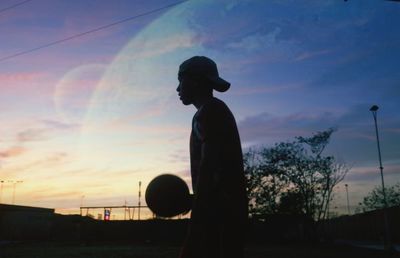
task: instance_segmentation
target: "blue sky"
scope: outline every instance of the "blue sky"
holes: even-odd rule
[[[369,108],[374,104],[379,105],[378,118],[385,175],[388,185],[400,181],[400,118],[398,114],[400,49],[400,4],[382,0],[272,1],[211,1],[191,0],[162,11],[57,45],[0,62],[0,116],[5,122],[0,130],[1,180],[23,180],[17,191],[17,203],[57,208],[59,212],[74,213],[83,197],[86,205],[137,203],[137,184],[139,180],[145,185],[156,175],[167,172],[178,174],[189,182],[188,137],[194,108],[182,106],[175,91],[177,84],[177,68],[182,61],[194,55],[207,55],[217,62],[221,76],[232,83],[229,92],[215,94],[229,105],[236,117],[244,149],[256,145],[272,146],[275,142],[292,140],[296,136],[307,136],[330,127],[337,127],[326,153],[353,167],[336,193],[335,205],[345,212],[344,183],[349,184],[351,205],[357,204],[367,192],[380,183],[374,124]],[[0,58],[164,6],[173,1],[73,1],[34,0],[0,14],[0,32],[3,36]],[[11,202],[12,183],[4,184],[2,202]],[[15,4],[15,0],[1,2],[0,9]]]

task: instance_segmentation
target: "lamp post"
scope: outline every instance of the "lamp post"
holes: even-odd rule
[[[348,215],[350,215],[350,211],[349,198],[348,188],[348,184],[345,184],[347,199],[347,205]]]
[[[19,183],[23,183],[23,181],[21,180],[17,180],[19,181],[11,181],[13,184],[13,190],[12,203],[14,206],[15,202],[16,190],[16,185]]]
[[[80,207],[83,207],[83,203],[84,201],[85,195],[81,195],[80,202]]]
[[[86,195],[81,195],[80,202],[80,216],[82,216],[82,211],[83,203],[85,196]]]
[[[0,190],[0,203],[2,203],[2,199],[3,189],[3,184],[5,181],[4,180],[0,180],[0,185],[1,183]]]
[[[388,209],[386,194],[385,187],[384,183],[383,170],[381,155],[380,144],[378,131],[377,120],[377,110],[380,108],[376,105],[374,105],[369,109],[372,113],[374,119],[377,144],[379,160],[381,180],[382,186],[382,190],[384,201],[384,215],[385,235],[385,249],[390,251],[391,245],[390,229],[389,226],[388,216],[387,207]]]
[[[139,181],[139,194],[138,198],[139,196],[138,201],[138,220],[140,220],[140,216],[141,202],[141,181]]]

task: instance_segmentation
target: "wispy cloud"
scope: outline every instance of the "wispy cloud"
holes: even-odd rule
[[[293,85],[268,85],[264,86],[254,87],[249,86],[249,87],[243,85],[232,89],[229,93],[229,94],[242,96],[243,95],[254,95],[270,93],[274,93],[286,91],[289,91],[302,88],[304,86],[296,84],[291,84]]]
[[[41,199],[46,199],[46,201],[50,201],[54,199],[70,199],[74,197],[77,197],[82,195],[82,191],[78,190],[63,190],[55,186],[54,187],[50,187],[38,189],[34,189],[31,191],[25,193],[30,195],[29,196],[29,197],[36,200]]]
[[[33,159],[27,160],[29,161],[15,163],[11,163],[4,167],[2,173],[4,177],[11,177],[15,175],[24,175],[24,177],[34,177],[39,175],[40,173],[33,174],[30,172],[35,171],[41,171],[53,168],[64,164],[68,157],[69,157],[67,153],[61,152],[55,152],[44,157]],[[19,150],[17,147],[14,151],[15,155],[19,155],[25,151],[25,149]],[[56,177],[58,175],[50,174],[50,176]],[[48,172],[42,172],[46,174]]]
[[[293,60],[297,62],[313,58],[319,56],[328,54],[332,52],[334,50],[329,49],[325,49],[325,50],[312,51],[312,52],[307,51],[302,53]]]
[[[229,43],[227,46],[230,48],[237,49],[242,49],[248,51],[253,51],[263,49],[265,49],[269,47],[273,47],[277,42],[276,38],[282,30],[278,27],[277,26],[274,30],[269,33],[265,34],[260,33],[256,33],[243,38],[236,42]]]
[[[298,113],[282,117],[278,117],[265,112],[258,115],[248,117],[238,123],[238,126],[240,130],[241,136],[244,142],[268,142],[281,140],[286,140],[293,137],[312,133],[319,130],[323,130],[336,125],[337,122],[335,116],[331,113],[325,113],[317,115],[306,114]]]
[[[66,123],[55,120],[47,119],[39,121],[41,125],[36,127],[28,128],[17,133],[16,136],[16,140],[18,143],[33,142],[45,141],[56,136],[56,135],[60,133],[64,133],[67,131],[75,131],[80,128],[79,124],[70,123]]]
[[[72,130],[76,129],[80,127],[80,124],[74,123],[69,123],[61,122],[56,120],[44,119],[46,120],[42,120],[43,124],[47,127],[51,129],[64,130]]]
[[[175,152],[170,154],[169,157],[170,162],[175,163],[179,163],[188,164],[190,163],[189,150],[185,150],[181,149],[176,151]]]
[[[196,44],[196,41],[193,35],[188,32],[184,32],[179,34],[168,35],[164,37],[151,38],[151,41],[145,34],[137,38],[127,45],[127,49],[132,49],[132,54],[127,56],[122,54],[119,58],[126,60],[132,60],[140,58],[151,58],[163,55],[169,53],[178,49],[183,49],[188,48]]]
[[[379,179],[380,179],[380,172],[377,164],[375,167],[371,166],[367,167],[356,167],[352,168],[346,177],[346,180],[351,182],[352,181],[375,181]],[[398,179],[400,175],[400,164],[395,164],[393,165],[385,165],[384,168],[384,176],[387,177],[396,176]]]
[[[48,139],[47,134],[47,130],[43,129],[27,129],[23,131],[22,131],[17,134],[17,141],[22,143],[24,142],[39,141],[43,141]]]
[[[178,35],[175,35],[155,42],[151,41],[147,42],[146,45],[145,49],[149,50],[151,51],[146,51],[142,53],[140,53],[139,57],[142,57],[147,58],[152,57],[171,52],[179,48],[187,48],[192,46],[196,43],[194,43],[193,35],[187,34],[182,34]]]

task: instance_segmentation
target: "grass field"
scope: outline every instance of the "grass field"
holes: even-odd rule
[[[115,244],[102,244],[84,245],[73,243],[19,243],[15,244],[9,244],[0,246],[0,258],[85,258],[178,258],[179,246],[147,244],[129,244],[125,243]],[[380,251],[355,248],[346,246],[328,245],[300,245],[296,244],[286,245],[256,245],[252,244],[247,246],[246,251],[246,258],[304,258],[364,258],[400,257],[396,254],[386,254]]]

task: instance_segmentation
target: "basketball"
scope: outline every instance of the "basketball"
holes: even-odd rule
[[[180,177],[170,174],[164,174],[156,177],[148,184],[145,194],[145,198],[147,205],[152,212],[158,216],[163,217],[172,217],[189,212],[191,208],[192,199],[187,185]]]

